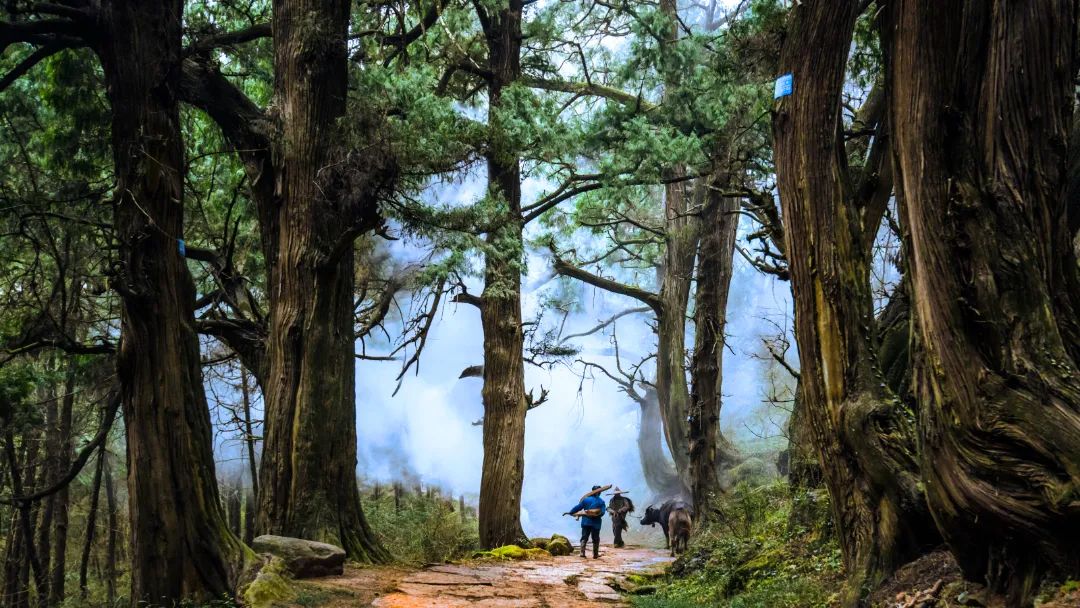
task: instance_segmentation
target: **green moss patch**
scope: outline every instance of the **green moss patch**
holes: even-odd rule
[[[507,545],[487,551],[474,552],[473,557],[479,559],[516,560],[544,559],[551,557],[551,553],[543,549],[537,548],[525,548],[515,545]]]
[[[253,581],[246,586],[241,594],[245,606],[249,608],[273,608],[289,605],[294,598],[295,594],[291,584],[284,561],[275,557],[264,565]]]

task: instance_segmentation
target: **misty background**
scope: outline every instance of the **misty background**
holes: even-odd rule
[[[402,353],[396,361],[356,360],[356,394],[358,449],[357,473],[365,484],[401,481],[434,488],[477,505],[483,456],[482,427],[474,424],[482,418],[481,377],[458,378],[465,367],[483,364],[483,338],[479,310],[445,296],[430,329],[419,365],[398,382]],[[525,363],[525,387],[539,396],[542,388],[549,391],[548,401],[527,413],[521,522],[528,536],[577,535],[579,523],[562,515],[593,485],[610,483],[629,490],[639,517],[652,498],[643,479],[637,444],[639,408],[612,380],[573,361],[578,358],[599,364],[616,374],[612,332],[616,333],[624,367],[655,351],[651,312],[624,316],[604,331],[570,341],[581,353],[547,370]],[[729,301],[723,369],[722,432],[746,455],[785,448],[784,428],[789,404],[769,403],[777,395],[776,384],[793,384],[764,347],[762,340],[787,335],[792,346],[786,357],[797,368],[789,285],[757,271],[736,251]],[[584,332],[619,312],[640,306],[640,302],[552,275],[550,253],[545,249],[527,249],[527,272],[522,285],[522,321],[536,321],[547,295],[561,280],[579,295],[577,308],[562,323],[562,336]],[[216,426],[215,447],[219,476],[244,482],[249,476],[244,444],[229,403],[238,404],[238,369],[234,367],[206,380]],[[420,197],[432,205],[464,206],[474,204],[486,194],[485,167],[476,165],[455,181],[430,185]],[[388,316],[382,340],[368,338],[364,352],[376,355],[392,351],[407,319],[416,313],[409,292],[397,297],[397,315]],[[389,250],[393,266],[404,269],[431,259],[431,245],[418,237],[379,243]],[[532,176],[522,181],[522,200],[527,205],[555,185]],[[603,247],[602,238],[575,233],[575,245]],[[470,293],[482,293],[482,271],[466,284]],[[526,228],[526,242],[544,230],[535,222]],[[631,518],[631,542],[643,540],[635,520]],[[739,228],[740,244],[751,225],[744,216]],[[253,401],[253,416],[261,419],[262,399]],[[655,377],[652,361],[642,368],[649,381]],[[687,348],[693,346],[693,322],[688,322]],[[483,121],[482,109],[461,109]],[[601,41],[618,53],[621,41]],[[548,326],[556,319],[549,313],[542,319]],[[603,534],[610,540],[610,525],[605,523]]]
[[[478,496],[483,455],[481,426],[473,425],[483,417],[480,377],[459,378],[464,367],[483,364],[480,312],[471,305],[454,303],[446,296],[434,320],[418,368],[408,373],[397,388],[401,361],[356,360],[357,394],[358,475],[367,484],[402,481],[436,487],[446,496],[462,496],[475,507]],[[640,407],[600,372],[590,372],[572,359],[545,370],[526,363],[526,389],[539,395],[541,387],[550,391],[547,402],[527,414],[525,464],[521,520],[529,537],[578,533],[577,521],[561,515],[595,484],[614,484],[629,490],[640,517],[651,498],[642,475],[637,444]],[[777,368],[761,342],[791,328],[791,306],[789,286],[770,275],[758,272],[736,252],[729,305],[723,373],[722,430],[745,454],[783,447],[784,406],[769,403],[771,375],[777,377]],[[651,314],[633,314],[621,318],[606,330],[569,341],[580,349],[578,357],[616,371],[611,332],[615,330],[624,367],[656,349]],[[578,307],[564,322],[562,336],[586,331],[620,311],[640,306],[639,302],[578,283],[569,284],[579,295]],[[215,447],[220,476],[245,481],[249,477],[241,434],[229,422],[231,411],[217,407]],[[550,253],[532,248],[527,253],[528,274],[523,279],[523,318],[526,323],[537,318],[546,294],[560,280],[552,275]],[[471,204],[483,193],[481,176],[462,184],[442,186],[430,194],[444,203]],[[402,313],[384,323],[391,340],[367,340],[367,353],[389,352],[402,329],[402,317],[412,314],[410,293],[397,296]],[[387,243],[396,266],[417,263],[430,252],[422,240],[404,239]],[[236,380],[207,379],[210,403],[239,403]],[[544,184],[530,179],[524,187],[526,197],[538,194]],[[632,542],[642,542],[642,532],[631,518]],[[479,294],[483,286],[475,279],[468,291]],[[261,398],[253,403],[256,418],[261,418]],[[645,365],[645,376],[652,379],[652,365]],[[659,531],[645,531],[655,541]],[[610,539],[610,524],[602,532]],[[746,220],[739,233],[750,228]],[[788,354],[794,364],[794,348]]]

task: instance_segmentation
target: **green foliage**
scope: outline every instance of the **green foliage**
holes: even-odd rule
[[[475,551],[479,544],[477,521],[469,508],[463,518],[455,503],[437,495],[402,492],[399,506],[395,507],[394,492],[389,488],[384,488],[377,497],[372,493],[366,494],[363,504],[368,521],[375,533],[397,561],[404,564],[417,565],[431,563],[442,563],[463,558]]]
[[[717,523],[695,533],[689,551],[678,559],[656,596],[634,598],[634,606],[649,608],[674,608],[705,605],[731,608],[822,607],[831,605],[842,578],[840,551],[832,537],[821,532],[829,527],[828,510],[816,511],[820,517],[805,527],[788,526],[796,499],[786,482],[778,481],[768,485],[753,488],[744,483],[738,485],[718,503],[719,514]]]
[[[16,361],[0,368],[0,418],[4,425],[11,423],[17,428],[24,425],[37,423],[40,416],[35,410],[25,407],[25,403],[37,386],[41,378],[41,371],[34,366],[23,361]]]

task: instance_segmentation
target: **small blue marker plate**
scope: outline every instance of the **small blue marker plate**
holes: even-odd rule
[[[186,251],[185,240],[178,240],[178,249],[180,257],[186,257]]]
[[[776,78],[774,86],[774,99],[778,99],[792,94],[793,90],[793,73],[788,73]]]

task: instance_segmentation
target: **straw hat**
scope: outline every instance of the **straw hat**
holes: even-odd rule
[[[621,489],[617,486],[615,486],[615,490],[606,495],[613,496],[624,494],[628,494],[630,490],[623,490]]]

